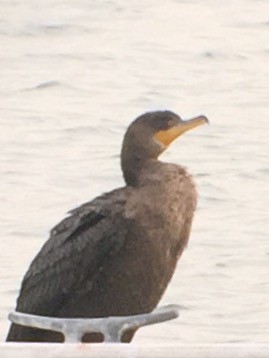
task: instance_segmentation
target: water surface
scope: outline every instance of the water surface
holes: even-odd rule
[[[185,118],[202,113],[210,118],[211,126],[197,129],[173,144],[162,159],[186,165],[197,181],[200,197],[189,246],[182,258],[172,282],[161,303],[176,303],[182,306],[181,316],[177,321],[141,330],[136,337],[136,342],[174,341],[187,343],[212,342],[262,342],[268,340],[269,308],[269,219],[269,150],[268,137],[269,47],[268,42],[269,22],[269,2],[260,0],[216,1],[145,0],[143,4],[133,0],[89,1],[82,0],[42,1],[38,3],[32,0],[24,2],[3,0],[1,4],[0,23],[0,87],[1,189],[0,198],[1,212],[0,275],[1,285],[0,308],[0,337],[4,339],[8,327],[7,314],[13,309],[22,277],[33,257],[48,236],[49,229],[65,216],[68,210],[104,192],[123,184],[118,156],[125,127],[140,113],[155,109],[172,109]]]

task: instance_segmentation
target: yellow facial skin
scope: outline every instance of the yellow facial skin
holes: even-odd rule
[[[177,125],[166,130],[162,130],[158,131],[155,135],[155,139],[166,147],[173,141],[181,135],[187,131],[204,124],[209,123],[208,119],[204,116],[199,116],[186,121],[181,122]]]

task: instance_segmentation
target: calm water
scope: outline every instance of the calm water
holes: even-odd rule
[[[89,0],[35,1],[2,0],[0,16],[0,135],[1,139],[0,166],[1,187],[0,298],[0,338],[4,339],[8,325],[6,316],[14,306],[21,279],[31,260],[48,236],[49,229],[64,217],[67,210],[123,183],[119,166],[119,153],[124,130],[131,120],[144,111],[165,108],[176,111],[184,118],[203,113],[211,119],[211,127],[201,127],[174,143],[162,159],[186,165],[194,175],[199,189],[200,198],[189,246],[181,260],[173,280],[161,303],[176,303],[182,305],[181,317],[177,321],[141,330],[136,337],[136,342],[149,342],[159,340],[186,342],[260,342],[268,340],[269,310],[269,187],[268,100],[269,86],[269,2],[260,0],[217,1],[213,0],[166,1],[146,0],[140,3],[133,0],[93,1]]]

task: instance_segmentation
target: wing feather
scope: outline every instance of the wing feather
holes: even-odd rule
[[[117,189],[98,198],[75,209],[70,212],[70,216],[66,218],[51,230],[51,235],[31,264],[23,280],[19,297],[17,301],[17,310],[23,312],[42,315],[56,315],[58,310],[75,290],[79,290],[85,280],[94,279],[94,274],[98,271],[98,267],[102,264],[103,258],[111,252],[115,253],[122,245],[126,237],[127,229],[127,220],[124,216],[124,211],[126,199],[126,189]]]

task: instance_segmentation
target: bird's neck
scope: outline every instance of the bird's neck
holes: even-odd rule
[[[137,151],[136,151],[130,155],[125,155],[124,151],[122,154],[121,161],[121,165],[123,173],[124,178],[127,185],[137,187],[135,186],[139,186],[140,180],[140,175],[143,169],[151,165],[152,165],[153,162],[157,162],[159,160],[156,158],[149,158],[145,156]]]

